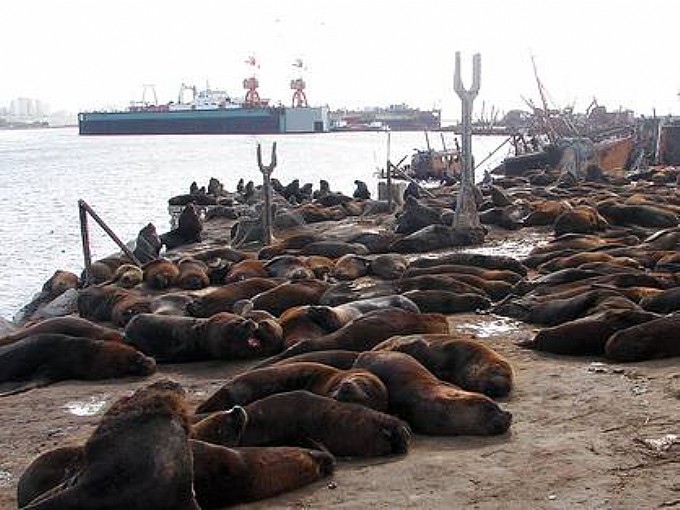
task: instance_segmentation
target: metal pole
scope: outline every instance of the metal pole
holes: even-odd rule
[[[454,219],[454,228],[466,230],[481,228],[473,191],[474,181],[472,159],[472,123],[471,119],[473,102],[479,92],[481,77],[481,55],[476,53],[473,57],[473,82],[470,89],[465,89],[462,82],[461,75],[460,52],[456,52],[455,58],[454,89],[461,100],[462,106],[462,152],[463,168],[460,188],[457,199],[457,204]]]
[[[89,213],[92,217],[109,236],[136,265],[141,266],[141,262],[136,257],[133,253],[106,224],[90,206],[82,199],[78,201],[81,212],[81,225],[82,223],[82,217],[83,211]],[[88,245],[88,252],[89,250],[89,243]]]
[[[264,236],[263,242],[267,245],[271,244],[272,240],[272,227],[273,221],[272,217],[271,196],[271,174],[277,164],[276,147],[277,145],[275,141],[272,146],[271,155],[271,161],[269,165],[264,165],[262,161],[261,149],[261,145],[257,143],[257,158],[258,166],[263,176],[264,206],[262,213],[262,217]]]
[[[83,204],[85,204],[81,199],[78,203],[79,209],[80,226],[85,268],[85,279],[84,286],[89,286],[92,279],[92,260],[90,248],[87,218],[87,212]]]
[[[386,177],[387,197],[388,209],[391,213],[392,209],[392,191],[391,168],[390,158],[391,138],[391,134],[388,130],[387,135],[387,149],[386,170],[387,172]]]

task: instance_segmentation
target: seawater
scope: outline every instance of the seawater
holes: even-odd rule
[[[228,190],[234,190],[240,177],[258,183],[263,179],[256,164],[256,145],[261,142],[265,162],[269,161],[271,143],[277,141],[278,164],[273,175],[285,184],[297,177],[303,183],[312,181],[316,190],[320,179],[328,180],[332,189],[352,194],[355,179],[363,180],[377,199],[377,169],[384,168],[388,153],[388,135],[384,132],[341,133],[265,136],[231,135],[106,136],[80,137],[75,128],[0,131],[0,249],[3,257],[0,266],[0,316],[10,318],[36,293],[55,270],[62,269],[80,273],[84,267],[77,202],[84,199],[124,242],[135,238],[140,228],[152,221],[161,234],[169,229],[168,197],[188,192],[191,181],[206,187],[211,176],[219,179]],[[388,157],[394,163],[427,145],[424,132],[391,132]],[[94,221],[89,221],[93,259],[100,258],[119,250]],[[473,150],[476,161],[480,161],[503,142],[504,137],[474,137]],[[432,148],[441,149],[443,143],[453,147],[453,133],[428,133]],[[497,165],[508,152],[503,148],[477,171]]]

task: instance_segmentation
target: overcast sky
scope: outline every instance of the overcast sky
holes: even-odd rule
[[[128,105],[131,100],[141,100],[143,84],[155,84],[160,103],[176,99],[182,82],[227,89],[233,95],[243,95],[242,81],[252,70],[243,62],[252,54],[259,61],[260,96],[290,103],[289,81],[296,75],[295,58],[303,59],[310,103],[336,108],[405,103],[423,108],[443,107],[445,117],[457,117],[461,108],[452,87],[454,56],[457,49],[463,53],[463,83],[471,83],[471,54],[478,51],[482,56],[482,87],[474,108],[478,115],[484,103],[487,115],[492,107],[505,111],[526,106],[522,97],[539,102],[530,56],[534,54],[541,79],[557,106],[573,105],[582,112],[594,97],[609,109],[630,108],[641,114],[680,114],[680,61],[677,57],[680,0],[571,0],[560,2],[545,0],[412,0],[263,0],[259,1],[91,0],[1,0],[0,5],[0,107],[16,97],[32,97],[46,100],[53,109],[80,110]]]

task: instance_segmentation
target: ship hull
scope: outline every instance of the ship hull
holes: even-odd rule
[[[79,114],[79,134],[84,135],[171,134],[274,134],[282,132],[282,126],[284,114],[282,109],[274,108],[253,108],[249,109],[199,110],[183,111],[149,112],[92,112]]]

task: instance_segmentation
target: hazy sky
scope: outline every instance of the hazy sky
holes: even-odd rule
[[[466,2],[438,0],[331,0],[191,1],[159,0],[1,0],[0,5],[0,105],[6,105],[15,97],[35,97],[47,101],[53,109],[79,110],[126,105],[141,98],[143,84],[155,84],[160,103],[176,100],[181,82],[227,89],[232,95],[243,95],[242,81],[251,70],[244,62],[250,54],[258,58],[261,96],[290,103],[289,81],[297,73],[292,64],[298,57],[306,64],[307,93],[311,104],[327,104],[332,108],[405,103],[424,108],[444,107],[444,117],[458,117],[460,104],[452,88],[455,51],[463,51],[463,81],[471,83],[471,54],[479,51],[482,56],[482,87],[474,108],[478,115],[484,102],[487,114],[492,105],[501,110],[524,107],[523,96],[539,102],[529,55],[534,55],[542,81],[558,106],[573,104],[582,112],[594,97],[610,109],[629,108],[643,114],[680,113],[680,61],[676,59],[680,6],[678,0],[562,0],[470,0]]]

